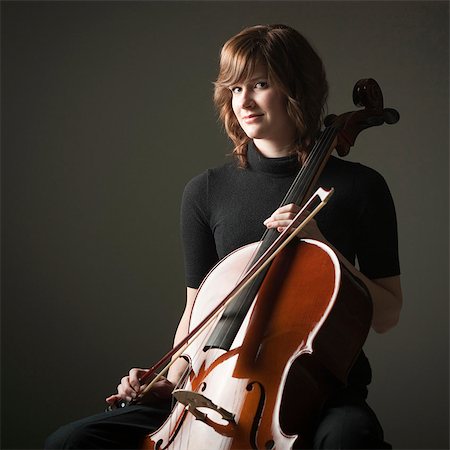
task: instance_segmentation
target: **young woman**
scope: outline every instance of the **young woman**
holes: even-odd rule
[[[274,228],[281,232],[292,220],[299,208],[294,204],[278,207],[308,154],[320,129],[328,88],[322,61],[304,37],[294,29],[284,25],[249,27],[230,39],[222,48],[219,75],[215,85],[214,100],[226,130],[234,145],[234,160],[220,167],[206,171],[190,181],[184,190],[181,214],[182,237],[184,246],[187,290],[187,303],[175,336],[175,345],[187,334],[191,312],[199,285],[207,273],[218,261],[237,248],[260,239],[265,229]],[[373,329],[381,334],[397,324],[402,303],[395,212],[391,196],[384,180],[377,172],[362,165],[331,157],[320,177],[318,184],[325,188],[335,187],[335,193],[328,204],[302,232],[302,237],[309,237],[324,242],[334,250],[344,265],[365,284],[371,295],[373,303]],[[97,415],[62,427],[47,440],[47,448],[138,448],[145,434],[159,427],[170,409],[170,392],[180,379],[186,367],[185,361],[181,358],[172,366],[166,379],[159,381],[146,397],[140,396],[144,387],[138,382],[145,369],[133,369],[122,380],[115,394],[105,399],[110,405],[120,400],[139,399],[139,404]],[[366,403],[367,387],[371,380],[370,364],[362,351],[350,373],[347,385],[340,388],[328,400],[310,437],[312,448],[391,448],[384,440],[382,429],[375,415]],[[359,270],[354,267],[357,259]]]

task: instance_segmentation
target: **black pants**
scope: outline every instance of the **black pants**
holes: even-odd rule
[[[107,412],[88,417],[61,427],[46,440],[45,449],[133,449],[140,448],[144,436],[158,428],[170,412],[170,402],[157,407],[141,405],[136,405]],[[313,438],[313,448],[318,449],[391,449],[392,447],[384,441],[383,431],[377,418],[372,410],[367,404],[364,397],[347,390],[329,400],[325,406],[318,426]],[[214,449],[195,449],[199,450],[216,450]]]
[[[391,445],[384,441],[384,432],[374,412],[369,406],[366,401],[367,393],[366,387],[359,389],[354,389],[350,388],[339,391],[325,404],[320,418],[312,439],[312,445],[313,449],[392,449]]]
[[[140,449],[145,435],[154,431],[161,425],[170,413],[171,402],[169,401],[159,406],[133,405],[101,413],[78,420],[61,427],[48,437],[44,449]]]

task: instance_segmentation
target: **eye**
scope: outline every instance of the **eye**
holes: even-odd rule
[[[239,86],[232,86],[229,88],[232,93],[235,94],[240,93],[242,90],[243,89]]]
[[[268,87],[268,82],[266,81],[260,81],[255,84],[255,86],[256,88],[263,89],[267,87]]]

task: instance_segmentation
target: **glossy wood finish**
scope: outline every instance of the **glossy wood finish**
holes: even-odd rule
[[[185,406],[178,404],[171,416],[158,431],[146,439],[144,448],[185,450],[220,449],[290,449],[297,438],[297,432],[305,432],[299,439],[306,443],[308,431],[322,403],[337,380],[344,381],[368,333],[371,319],[371,304],[366,292],[342,267],[333,251],[322,243],[310,240],[296,240],[275,258],[265,278],[253,307],[248,313],[229,351],[213,349],[202,352],[208,332],[189,349],[186,355],[192,363],[191,378],[185,388],[202,394],[235,415],[235,423],[223,421],[212,411],[207,411],[207,423],[186,412]],[[192,329],[200,321],[206,312],[214,307],[214,298],[218,290],[228,291],[236,282],[259,244],[252,244],[232,253],[216,267],[204,281],[195,303],[191,320]]]

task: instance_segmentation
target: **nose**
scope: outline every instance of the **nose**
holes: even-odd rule
[[[241,107],[244,109],[252,108],[255,105],[253,95],[251,90],[249,89],[244,88],[241,94],[241,99],[240,97],[241,103]]]

